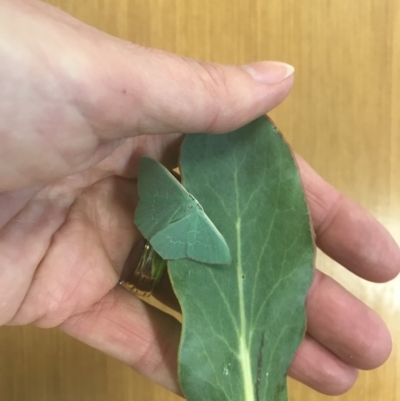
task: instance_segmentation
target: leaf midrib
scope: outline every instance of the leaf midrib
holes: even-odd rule
[[[239,341],[239,349],[240,361],[244,385],[244,401],[255,401],[255,396],[253,386],[253,379],[252,375],[250,351],[249,349],[247,328],[246,324],[243,275],[241,237],[241,218],[239,204],[239,196],[237,174],[238,170],[235,170],[234,176],[236,192],[236,209],[237,215],[236,226],[237,276],[239,299],[240,320]]]

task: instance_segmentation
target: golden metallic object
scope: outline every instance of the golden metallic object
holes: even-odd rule
[[[128,290],[135,293],[140,296],[145,297],[150,296],[158,282],[159,282],[165,269],[166,261],[159,256],[148,242],[146,242],[142,255],[136,268],[130,276],[119,282],[119,284]]]

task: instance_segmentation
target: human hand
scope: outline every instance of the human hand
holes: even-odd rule
[[[176,361],[181,326],[173,318],[151,307],[116,285],[129,253],[141,240],[132,218],[137,201],[136,176],[140,156],[146,154],[170,167],[175,165],[182,132],[225,132],[240,126],[275,107],[289,92],[293,79],[290,71],[280,64],[261,64],[245,67],[224,66],[202,63],[120,41],[83,24],[56,9],[36,1],[3,0],[0,5],[0,225],[0,324],[35,324],[41,327],[58,327],[80,340],[128,364],[146,376],[178,393]],[[389,333],[379,317],[330,278],[317,271],[307,300],[308,322],[307,334],[293,362],[290,375],[321,392],[337,394],[349,389],[356,379],[357,368],[368,369],[378,366],[388,357],[391,345]],[[342,196],[319,177],[302,159],[298,160],[320,249],[364,279],[381,282],[391,279],[399,272],[400,250],[385,229],[358,205]],[[157,295],[173,303],[171,292],[160,285]]]

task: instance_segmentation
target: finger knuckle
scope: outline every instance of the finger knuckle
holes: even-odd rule
[[[223,113],[222,104],[226,104],[226,99],[230,99],[230,90],[225,71],[218,65],[214,64],[200,63],[200,67],[198,76],[201,87],[200,89],[207,94],[207,99],[204,108],[204,118],[205,124],[203,128],[203,132],[209,132],[214,130]]]

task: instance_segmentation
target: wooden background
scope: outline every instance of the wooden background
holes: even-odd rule
[[[296,83],[290,98],[271,115],[297,151],[326,179],[375,214],[400,241],[400,232],[400,101],[400,25],[399,2],[392,0],[230,0],[51,0],[50,2],[88,23],[112,34],[138,43],[206,60],[230,63],[242,63],[256,60],[275,59],[292,63],[296,68]],[[181,399],[154,385],[121,364],[71,339],[56,330],[41,330],[30,327],[0,329],[0,399],[6,401],[123,401],[127,400],[150,401],[176,401]],[[322,396],[295,382],[290,382],[291,401],[322,401],[330,399],[344,401],[400,401],[400,279],[386,285],[373,285],[356,278],[320,254],[317,266],[331,274],[381,314],[390,327],[394,341],[393,353],[389,361],[378,370],[362,373],[356,387],[346,395],[333,398]]]

